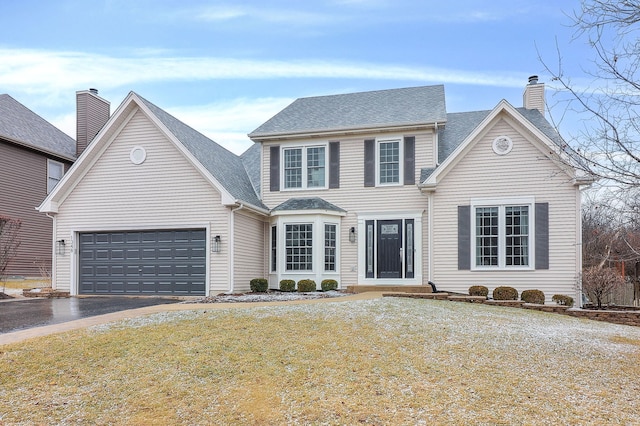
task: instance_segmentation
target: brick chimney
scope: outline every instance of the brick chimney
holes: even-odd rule
[[[91,88],[90,90],[76,91],[77,123],[76,154],[79,157],[108,120],[110,116],[110,102],[98,96],[98,90]]]
[[[543,116],[545,115],[545,89],[543,83],[538,83],[538,76],[534,75],[529,77],[528,82],[526,86],[523,95],[523,104],[524,108],[529,109],[538,109]]]

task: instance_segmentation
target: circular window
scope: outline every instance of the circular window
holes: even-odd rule
[[[499,136],[494,139],[492,146],[494,152],[499,155],[505,155],[512,151],[513,143],[511,139],[507,136]]]
[[[132,163],[137,165],[141,164],[145,161],[146,157],[146,151],[143,147],[137,146],[130,151],[130,159]]]

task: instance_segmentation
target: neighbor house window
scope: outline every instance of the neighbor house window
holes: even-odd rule
[[[57,184],[61,180],[64,173],[64,164],[53,160],[47,160],[47,193],[50,193]]]
[[[336,224],[325,224],[324,229],[325,234],[324,251],[324,271],[336,271]]]
[[[383,185],[388,184],[396,184],[400,183],[401,164],[400,159],[401,155],[400,150],[400,140],[394,140],[392,141],[380,141],[378,144],[378,168],[379,184]]]
[[[309,146],[305,147],[300,147],[283,149],[284,155],[283,154],[284,185],[285,189],[308,188],[325,188],[327,179],[326,172],[326,153],[327,151],[325,146]]]
[[[530,223],[529,218],[530,206],[492,206],[475,208],[475,267],[526,267],[530,265]]]
[[[285,235],[286,271],[309,271],[313,269],[313,258],[312,254],[313,238],[312,224],[286,224]]]

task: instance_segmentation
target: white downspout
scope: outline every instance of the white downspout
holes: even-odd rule
[[[437,122],[435,122],[434,133],[434,161],[435,167],[439,166],[439,158],[438,154],[439,148],[439,137],[438,133],[439,127]]]
[[[229,258],[230,272],[229,293],[234,293],[234,281],[235,277],[234,270],[235,266],[234,263],[234,242],[235,226],[235,222],[234,218],[235,216],[235,212],[244,209],[244,204],[240,203],[238,207],[231,209],[230,219],[229,240]]]
[[[433,226],[433,193],[429,191],[428,196],[428,281],[433,281]]]
[[[57,225],[56,216],[49,213],[45,213],[46,216],[52,219],[53,223],[52,224],[52,252],[51,275],[51,285],[52,289],[56,289],[57,285],[56,278],[57,280],[56,270],[57,270],[56,266],[57,262],[56,243],[57,229]]]

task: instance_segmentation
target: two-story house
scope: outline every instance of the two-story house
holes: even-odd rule
[[[109,103],[98,96],[95,88],[88,91],[79,91],[76,95],[78,110],[77,130],[78,142],[17,101],[7,94],[0,94],[0,215],[19,220],[21,224],[18,236],[19,244],[17,252],[12,256],[5,272],[7,276],[41,277],[50,273],[52,264],[52,253],[51,236],[53,231],[51,219],[40,213],[36,209],[53,189],[107,119],[109,115]]]
[[[0,94],[0,215],[20,221],[21,225],[18,237],[19,246],[16,255],[11,257],[4,274],[9,276],[40,277],[47,274],[51,267],[52,251],[51,245],[52,223],[50,219],[38,212],[36,208],[53,188],[76,158],[76,142],[60,130],[7,94]]]
[[[199,295],[248,290],[250,278],[268,277],[272,289],[283,279],[337,279],[341,288],[354,285],[427,285],[431,280],[442,290],[466,292],[470,285],[512,285],[520,290],[538,288],[550,295],[557,293],[577,295],[580,266],[580,186],[590,181],[578,175],[563,151],[559,136],[544,118],[544,85],[533,78],[525,88],[523,109],[501,100],[492,111],[446,113],[443,85],[304,98],[297,100],[248,135],[256,144],[239,158],[135,93],[130,93],[89,147],[39,209],[54,218],[54,241],[68,241],[68,251],[56,256],[54,286],[78,294],[178,294]]]

